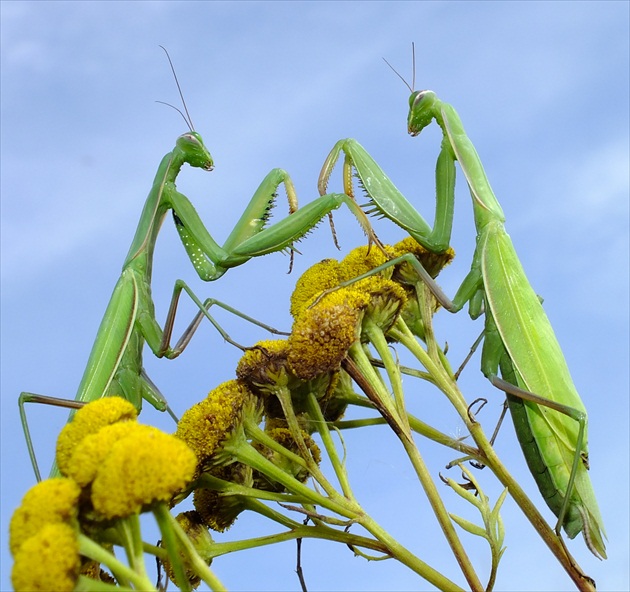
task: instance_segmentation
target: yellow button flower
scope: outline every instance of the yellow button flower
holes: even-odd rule
[[[79,575],[80,563],[78,544],[75,531],[72,527],[64,523],[46,524],[37,534],[25,541],[15,555],[15,559],[11,575],[13,587],[16,592],[37,592],[66,591],[71,592],[74,588]]]
[[[59,470],[64,474],[71,456],[80,445],[81,441],[88,435],[96,432],[107,425],[126,420],[136,420],[137,412],[134,406],[128,401],[120,397],[106,397],[92,402],[76,412],[71,420],[61,431],[57,441],[56,457]]]
[[[97,473],[92,485],[92,500],[95,510],[107,518],[125,517],[141,511],[155,502],[162,501],[167,502],[190,482],[194,476],[197,460],[192,450],[181,440],[150,426],[136,424],[136,428],[123,439],[113,444]]]
[[[63,523],[71,523],[75,521],[78,513],[78,501],[81,490],[73,480],[65,478],[54,478],[45,480],[37,484],[28,491],[23,498],[21,505],[17,508],[12,517],[9,528],[9,544],[11,552],[15,555],[23,543],[38,533],[46,524]]]

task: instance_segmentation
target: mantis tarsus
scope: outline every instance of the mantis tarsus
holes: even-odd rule
[[[588,474],[587,417],[585,408],[574,385],[561,349],[538,297],[528,281],[509,236],[505,231],[503,212],[491,188],[477,153],[453,107],[439,100],[433,91],[412,91],[407,132],[416,137],[434,118],[442,130],[443,138],[436,168],[436,209],[434,225],[432,229],[394,185],[367,152],[355,140],[347,139],[337,143],[326,160],[319,179],[319,193],[325,193],[331,172],[340,154],[344,153],[344,190],[352,196],[351,172],[354,168],[375,212],[392,220],[428,249],[439,253],[448,247],[451,233],[454,205],[455,161],[459,162],[469,187],[473,202],[477,241],[471,268],[451,303],[414,257],[408,259],[446,309],[457,313],[468,301],[471,317],[476,318],[485,311],[485,331],[481,367],[484,374],[494,385],[506,392],[516,431],[529,467],[547,504],[558,518],[556,534],[562,526],[571,539],[582,530],[587,547],[599,558],[606,558],[603,523]]]
[[[229,269],[245,263],[252,258],[273,252],[291,249],[292,243],[305,235],[328,213],[346,203],[356,216],[371,242],[376,240],[366,216],[351,198],[343,194],[323,195],[298,211],[296,194],[290,176],[283,169],[273,169],[261,183],[238,222],[222,247],[217,244],[203,224],[189,199],[176,190],[176,179],[184,163],[210,172],[215,164],[201,137],[193,128],[191,120],[180,112],[191,129],[178,138],[174,149],[163,157],[143,209],[137,230],[100,326],[74,401],[68,406],[73,407],[112,394],[123,396],[134,403],[139,410],[143,398],[160,410],[170,410],[163,396],[147,376],[142,366],[142,353],[145,341],[157,357],[175,358],[183,351],[204,316],[212,322],[226,340],[231,341],[209,314],[208,309],[215,304],[265,328],[270,328],[213,299],[201,302],[183,281],[176,281],[164,329],[157,323],[151,292],[151,281],[154,249],[161,225],[167,212],[172,209],[176,227],[191,261],[201,280],[210,281],[218,279]],[[199,308],[199,312],[175,346],[171,348],[170,343],[178,300],[183,289]],[[61,405],[64,401],[23,391],[19,398],[20,413],[36,478],[40,477],[23,406],[27,402],[40,402]],[[278,187],[283,183],[289,200],[290,216],[268,227],[269,212],[275,200]],[[51,474],[58,474],[54,465]]]

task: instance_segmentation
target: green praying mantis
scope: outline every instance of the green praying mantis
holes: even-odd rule
[[[371,212],[387,217],[401,227],[423,246],[435,252],[444,251],[449,245],[454,211],[455,161],[459,162],[472,196],[477,239],[471,269],[451,302],[413,256],[408,259],[445,308],[456,313],[467,303],[473,320],[485,312],[485,324],[481,366],[483,374],[497,387],[505,391],[516,431],[528,465],[547,504],[557,517],[556,532],[559,536],[561,526],[571,539],[582,531],[587,547],[599,558],[606,558],[603,522],[588,473],[587,416],[585,408],[574,385],[561,349],[539,299],[528,281],[510,238],[504,227],[504,214],[492,190],[477,153],[453,107],[439,100],[433,91],[414,91],[409,87],[412,93],[409,100],[408,133],[415,137],[435,119],[442,131],[441,149],[436,166],[436,208],[433,229],[400,192],[361,145],[353,139],[340,140],[334,147],[324,163],[319,181],[319,192],[324,194],[335,163],[344,152],[344,191],[352,196],[352,168],[370,201]],[[396,259],[376,268],[372,273],[401,260]]]
[[[33,402],[76,408],[102,397],[116,394],[129,400],[140,410],[143,398],[160,411],[168,410],[177,422],[164,397],[146,374],[142,364],[142,355],[145,341],[158,358],[174,359],[184,350],[205,316],[228,342],[234,343],[207,311],[211,306],[217,305],[270,331],[275,330],[210,297],[202,302],[182,280],[176,281],[163,330],[156,319],[151,290],[153,255],[160,228],[168,211],[172,211],[176,228],[193,266],[200,278],[205,281],[216,281],[229,269],[243,264],[252,258],[279,251],[291,250],[293,243],[303,237],[324,217],[345,203],[355,215],[371,242],[376,240],[366,215],[352,199],[342,193],[321,196],[298,210],[296,192],[288,174],[283,169],[274,169],[265,177],[222,247],[210,235],[189,199],[176,189],[176,179],[184,164],[207,171],[213,170],[214,162],[200,135],[194,129],[184,101],[187,117],[180,111],[191,130],[178,137],[174,149],[163,157],[143,209],[137,229],[98,331],[74,402],[23,391],[19,397],[19,410],[30,456],[37,479],[41,479],[25,413],[24,403]],[[174,347],[170,345],[177,305],[183,289],[200,310]],[[290,215],[268,227],[269,213],[281,183],[285,188],[288,198]],[[58,475],[54,464],[50,475]],[[167,54],[178,87],[174,68]]]

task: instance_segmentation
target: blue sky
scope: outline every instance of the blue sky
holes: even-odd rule
[[[215,158],[215,171],[183,170],[177,187],[192,200],[209,230],[221,243],[265,174],[275,166],[290,171],[302,203],[315,199],[318,170],[335,141],[345,136],[358,139],[426,218],[432,219],[434,166],[440,135],[433,129],[412,140],[406,135],[407,90],[380,59],[385,56],[406,78],[411,76],[410,42],[416,42],[417,88],[431,88],[458,110],[506,214],[507,227],[534,288],[541,295],[589,414],[591,475],[607,528],[609,561],[599,562],[586,549],[580,537],[568,545],[600,590],[628,590],[628,414],[628,42],[629,4],[625,2],[215,3],[190,2],[42,3],[1,2],[2,162],[2,456],[1,589],[8,589],[10,559],[6,546],[7,519],[33,481],[15,405],[20,390],[72,398],[159,162],[185,128],[178,114],[154,101],[180,102],[160,44],[171,52],[194,123]],[[167,218],[156,251],[153,289],[158,320],[164,319],[174,279],[186,278],[200,295],[216,297],[274,326],[289,328],[288,297],[298,274],[320,258],[337,256],[325,223],[301,243],[294,274],[287,276],[288,259],[277,253],[233,270],[213,284],[202,284],[194,273]],[[351,476],[358,499],[398,538],[435,567],[456,573],[419,488],[394,439],[376,428],[361,435],[347,434]],[[179,414],[217,384],[232,377],[239,353],[204,326],[183,356],[170,363],[146,355],[146,369]],[[341,547],[308,541],[304,546],[306,579],[312,590],[414,590],[431,588],[394,562],[366,563]],[[505,505],[506,549],[497,590],[567,590],[570,582],[510,500]],[[295,590],[294,546],[286,544],[214,561],[216,573],[231,590]],[[446,293],[453,294],[470,266],[474,237],[469,194],[460,180],[453,241],[458,260],[439,277]],[[65,413],[41,407],[29,410],[41,464],[48,466]],[[413,411],[450,433],[459,434],[458,420],[440,404],[437,392],[410,384]],[[463,314],[453,318],[436,317],[437,331],[448,340],[453,361],[461,360],[480,329]],[[504,425],[497,451],[551,521],[525,465],[510,424]],[[471,399],[483,395],[492,401],[483,420],[491,426],[503,398],[480,377],[477,357],[466,372],[463,392]],[[335,219],[344,252],[364,241],[349,213],[340,210]],[[227,315],[217,315],[236,339],[246,343],[266,337]],[[243,516],[227,536],[244,537],[270,532],[266,524]],[[420,442],[435,477],[450,458]],[[404,235],[387,222],[374,221],[383,240],[396,241]],[[145,407],[144,419],[172,430],[166,418]],[[480,475],[491,498],[501,490],[486,471]],[[472,560],[487,565],[487,548],[473,545]],[[183,306],[181,329],[194,310]],[[285,215],[281,200],[275,215]]]

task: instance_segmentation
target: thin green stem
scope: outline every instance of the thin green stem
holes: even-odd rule
[[[480,461],[482,460],[477,449],[463,443],[462,439],[453,438],[434,428],[411,414],[407,413],[408,420],[411,428],[413,431],[437,443],[463,453],[470,457]],[[387,423],[383,417],[377,417],[352,420],[338,420],[333,425],[340,430],[357,428],[363,426],[382,425]],[[350,404],[367,408],[374,409],[374,405],[368,398],[356,395],[352,397],[343,397]]]
[[[314,491],[299,481],[280,469],[250,446],[240,446],[236,449],[229,445],[225,448],[230,448],[237,458],[241,461],[281,484],[288,490],[299,495],[311,503],[324,507],[347,518],[354,519],[359,509],[356,505],[342,497],[333,488],[332,495],[328,498]]]
[[[480,591],[484,589],[460,540],[442,500],[420,453],[411,438],[401,437],[401,441],[407,453],[431,505],[433,511],[463,573],[472,589]]]
[[[307,464],[307,467],[312,476],[321,486],[330,498],[338,495],[335,489],[325,476],[313,458],[303,438],[302,431],[294,411],[290,391],[285,387],[277,389],[276,394],[280,402],[291,433]]]
[[[382,330],[375,324],[368,322],[364,324],[363,330],[380,356],[383,363],[391,385],[394,396],[394,400],[397,412],[397,418],[408,433],[409,431],[409,424],[407,416],[401,377],[397,364],[391,354],[389,347]]]
[[[421,560],[402,545],[390,535],[368,515],[363,515],[358,522],[369,532],[385,545],[389,553],[396,559],[416,573],[441,590],[448,591],[463,591],[463,589],[448,578]]]
[[[347,472],[337,453],[328,425],[323,415],[320,407],[314,394],[309,392],[306,403],[308,411],[321,438],[336,476],[341,486],[344,496],[353,500],[355,499],[349,482]]]
[[[389,392],[385,387],[380,376],[373,367],[361,344],[357,342],[350,347],[348,352],[348,356],[360,374],[353,372],[348,372],[355,381],[362,376],[369,386],[368,391],[366,394],[370,400],[382,415],[393,418],[398,414],[397,410],[393,400]],[[370,393],[374,395],[374,399],[370,398]]]
[[[555,533],[549,526],[519,485],[509,473],[492,448],[480,424],[469,414],[467,405],[453,377],[449,376],[442,364],[436,364],[418,343],[410,332],[404,328],[400,322],[388,333],[410,350],[424,367],[434,376],[435,383],[451,402],[462,419],[478,447],[482,462],[488,466],[503,485],[508,488],[509,492],[512,497],[579,589],[583,591],[590,591],[594,589],[591,580],[582,573],[574,559],[570,556]]]
[[[284,456],[289,460],[307,470],[309,469],[309,464],[304,458],[287,449],[272,438],[265,432],[251,419],[245,418],[245,432],[251,439]]]
[[[395,394],[395,402],[398,409],[388,420],[391,426],[403,445],[414,468],[440,526],[450,547],[472,590],[481,591],[483,587],[457,534],[448,513],[426,466],[412,438],[402,394],[401,376],[392,357],[384,335],[381,329],[375,325],[369,325],[363,329],[382,358]]]
[[[106,566],[114,573],[122,586],[129,587],[132,583],[134,588],[142,590],[156,590],[146,573],[141,574],[119,560],[110,552],[84,534],[78,533],[79,550],[79,554]]]
[[[192,591],[192,586],[187,574],[182,555],[180,552],[180,546],[174,531],[172,521],[174,520],[164,502],[159,502],[153,506],[153,513],[159,526],[162,542],[162,546],[167,550],[171,568],[178,586],[181,590],[188,591]]]
[[[227,589],[209,567],[208,563],[202,559],[183,529],[174,517],[166,510],[164,516],[165,520],[169,521],[172,530],[187,554],[189,560],[195,572],[208,586],[214,592],[225,592]]]

